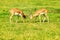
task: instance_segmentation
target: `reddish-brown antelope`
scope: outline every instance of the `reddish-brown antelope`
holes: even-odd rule
[[[44,16],[43,23],[46,19],[46,17],[49,23],[48,12],[48,10],[46,9],[41,9],[39,10],[38,10],[34,13],[36,14],[31,15],[30,18],[31,19],[34,17],[39,16],[40,21],[41,23],[41,15],[43,15]]]
[[[11,15],[10,18],[10,23],[11,21],[13,16],[15,15],[20,16],[24,18],[26,18],[26,15],[22,12],[24,11],[22,11],[17,8],[12,8],[14,9],[10,9],[9,11]]]

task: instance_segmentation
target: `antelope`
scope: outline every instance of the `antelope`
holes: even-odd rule
[[[39,16],[40,21],[41,23],[41,15],[43,15],[44,16],[43,23],[46,19],[46,17],[49,23],[48,12],[48,10],[46,9],[41,9],[39,10],[38,10],[34,13],[36,14],[31,15],[30,18],[31,19],[35,17]]]
[[[10,23],[11,21],[13,16],[15,15],[19,17],[20,16],[24,18],[26,18],[26,15],[22,12],[24,11],[17,9],[19,8],[12,8],[14,9],[10,9],[9,11],[11,15],[10,18]]]

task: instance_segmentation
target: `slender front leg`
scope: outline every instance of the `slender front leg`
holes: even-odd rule
[[[47,15],[46,17],[49,23],[49,17]]]
[[[39,15],[39,21],[41,24],[41,15]]]
[[[19,15],[17,15],[16,23],[17,23],[19,19]]]
[[[43,24],[46,19],[46,17],[44,15]]]
[[[13,15],[11,15],[10,18],[10,23],[11,23]]]
[[[49,21],[49,19],[47,14],[45,14],[43,22],[47,19],[48,23]]]
[[[22,15],[21,14],[21,18],[24,24],[24,20]]]

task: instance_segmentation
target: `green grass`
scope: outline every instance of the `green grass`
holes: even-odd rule
[[[51,1],[47,0],[15,0],[17,1],[13,0],[0,0],[0,40],[60,40],[60,30],[59,32],[60,28],[60,4],[59,0],[49,0]],[[50,20],[49,21],[51,22],[47,23],[48,22],[41,23],[37,21],[39,21],[37,17],[37,19],[33,18],[35,19],[32,19],[32,23],[31,21],[28,16],[27,19],[26,18],[24,24],[21,19],[22,18],[18,19],[18,23],[15,22],[15,21],[17,18],[16,16],[16,19],[14,15],[13,20],[14,22],[12,23],[9,22],[10,12],[9,14],[9,9],[14,8],[16,7],[20,9],[26,14],[29,16],[31,15],[29,14],[34,14],[35,11],[41,8],[45,8],[49,11],[48,14]],[[34,23],[34,21],[35,21],[35,22]]]
[[[0,29],[0,39],[3,40],[1,39],[6,40],[57,40],[58,39],[59,40],[60,38],[60,30],[59,32],[60,28],[60,23],[55,22],[57,23],[53,22],[55,23],[40,23],[42,24],[38,23],[12,23],[14,24],[6,23],[2,22],[0,25],[1,26]]]

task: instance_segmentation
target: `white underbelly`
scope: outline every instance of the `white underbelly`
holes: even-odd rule
[[[43,15],[45,13],[41,12],[40,15]]]
[[[15,13],[15,15],[19,15],[19,13]]]
[[[22,15],[20,14],[16,12],[15,11],[15,15]]]

